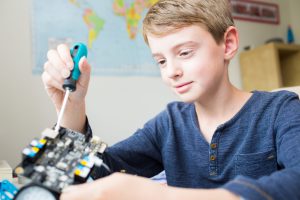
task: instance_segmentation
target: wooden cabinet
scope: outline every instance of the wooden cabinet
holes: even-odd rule
[[[293,86],[300,85],[300,45],[293,45],[277,43],[271,43],[256,48],[251,50],[245,51],[240,53],[240,62],[242,79],[243,89],[247,91],[258,90],[271,90],[282,87],[288,87]]]

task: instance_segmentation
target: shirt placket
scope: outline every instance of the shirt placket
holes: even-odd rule
[[[217,176],[218,174],[218,168],[217,164],[218,156],[217,158],[218,146],[218,141],[217,139],[219,134],[217,132],[214,134],[209,147],[209,175],[212,176]]]

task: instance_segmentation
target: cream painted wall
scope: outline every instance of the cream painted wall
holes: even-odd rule
[[[42,130],[47,127],[51,127],[55,123],[56,117],[54,109],[43,88],[40,76],[35,76],[31,74],[32,64],[32,55],[30,21],[30,4],[31,0],[0,0],[0,24],[1,28],[0,35],[0,64],[1,72],[0,85],[1,89],[0,110],[0,159],[8,160],[13,167],[20,161],[20,153],[22,148],[29,143],[33,137],[38,137]],[[168,102],[177,98],[162,84],[160,78],[138,77],[105,77],[93,76],[91,82],[87,99],[87,113],[95,134],[100,136],[103,140],[111,144],[127,137],[134,131],[145,123],[149,119],[163,109]],[[299,12],[300,4],[298,0],[274,0],[269,2],[279,3],[281,15],[281,23],[279,26],[240,21],[235,21],[241,36],[240,42],[241,46],[240,51],[247,45],[256,46],[263,44],[264,41],[272,37],[281,37],[285,38],[286,26],[291,23],[295,31],[296,41],[300,42]],[[230,68],[230,78],[236,87],[241,87],[241,83],[238,56],[232,62]]]
[[[291,18],[290,23],[293,29],[293,31],[295,35],[295,39],[296,43],[300,44],[300,16],[299,12],[300,6],[300,1],[298,0],[290,0],[289,11],[290,9],[290,14]]]

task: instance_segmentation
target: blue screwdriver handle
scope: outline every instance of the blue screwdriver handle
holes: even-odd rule
[[[85,44],[81,43],[75,43],[71,49],[70,48],[70,53],[74,63],[74,67],[69,77],[64,81],[63,88],[72,91],[72,92],[76,90],[76,82],[79,78],[80,75],[79,64],[80,59],[84,56],[87,57],[87,48]]]

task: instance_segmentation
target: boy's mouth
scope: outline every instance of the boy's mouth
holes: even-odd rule
[[[192,81],[188,82],[186,82],[179,84],[175,85],[175,88],[178,93],[183,93],[187,92],[190,88]]]
[[[175,88],[179,88],[190,84],[191,83],[193,82],[191,81],[189,82],[187,82],[175,85]]]

